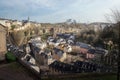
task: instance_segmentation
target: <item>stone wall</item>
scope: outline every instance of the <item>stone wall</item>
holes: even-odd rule
[[[4,26],[0,25],[0,61],[5,59],[5,53],[7,52],[6,45],[6,32],[3,27]]]

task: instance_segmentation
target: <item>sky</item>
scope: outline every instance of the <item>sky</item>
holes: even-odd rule
[[[43,23],[50,23],[63,22],[67,20],[68,19],[74,19],[78,22],[86,23],[93,22],[106,22],[105,15],[110,13],[111,11],[111,9],[120,9],[120,0],[0,0],[0,18],[13,19],[21,20],[25,20],[29,17],[31,21],[35,21]]]

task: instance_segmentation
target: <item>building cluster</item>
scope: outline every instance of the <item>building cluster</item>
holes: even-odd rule
[[[39,31],[39,33],[40,35],[46,33],[51,33],[51,32],[55,35],[57,33],[73,33],[80,34],[82,32],[90,30],[94,30],[96,32],[100,30],[103,30],[106,26],[110,26],[112,24],[106,23],[92,23],[88,24],[80,23],[68,23],[66,22],[53,24],[47,23],[40,23],[31,21],[30,22],[28,17],[28,20],[24,20],[20,21],[16,20],[6,19],[0,18],[0,24],[5,25],[3,26],[7,27],[8,30],[18,31],[23,30],[21,31],[27,30],[31,30],[31,33],[35,34],[37,32],[36,29],[40,30]]]
[[[18,21],[18,20],[4,19],[0,18],[0,24],[4,25],[8,30],[12,30],[16,31],[28,29],[34,27],[31,25],[35,25],[33,26],[37,27],[42,25],[39,23],[34,22],[27,20]]]
[[[49,65],[49,68],[53,70],[53,73],[56,73],[57,71],[57,74],[61,74],[74,73],[90,72],[110,72],[110,68],[107,68],[106,66],[106,68],[102,65],[92,63],[88,62],[78,61],[74,62],[71,64],[64,63],[59,61],[54,61],[53,63]]]
[[[27,56],[29,56],[30,59],[31,57],[35,59],[35,63],[36,63],[40,70],[41,71],[45,72],[50,70],[52,67],[52,70],[55,70],[56,67],[58,70],[58,72],[60,68],[59,67],[64,65],[69,67],[68,70],[69,68],[68,72],[72,72],[71,66],[72,68],[72,65],[74,69],[74,66],[76,70],[73,71],[79,72],[83,71],[90,72],[97,71],[99,63],[95,65],[96,64],[92,65],[91,66],[91,67],[89,70],[88,68],[84,69],[81,70],[82,67],[75,67],[77,63],[77,61],[83,62],[86,63],[86,66],[89,66],[94,63],[94,62],[91,61],[94,60],[100,60],[102,56],[105,56],[108,52],[108,51],[103,49],[94,47],[88,44],[87,44],[80,42],[76,42],[75,39],[75,35],[73,34],[57,34],[57,36],[55,37],[48,37],[47,41],[43,41],[42,42],[41,37],[35,37],[31,39],[27,45],[26,50],[27,54],[31,54]],[[62,67],[60,71],[63,71],[61,70],[65,68],[63,68]],[[88,62],[88,65],[87,64]]]
[[[103,56],[107,55],[108,53],[108,51],[107,50],[91,46],[91,45],[81,42],[76,41],[76,35],[80,34],[80,32],[82,32],[86,31],[90,29],[96,30],[96,26],[94,29],[94,26],[90,27],[86,26],[86,24],[84,24],[68,23],[70,24],[64,23],[51,24],[47,23],[38,23],[27,20],[21,21],[5,19],[0,19],[0,35],[1,39],[0,50],[0,60],[4,60],[5,58],[5,53],[8,51],[12,52],[16,57],[29,66],[39,72],[46,74],[46,72],[48,72],[52,75],[53,71],[57,71],[54,73],[75,73],[86,72],[103,71],[103,66],[102,66],[98,63],[99,64],[95,64],[93,61],[97,60],[101,60]],[[26,38],[27,42],[26,40],[27,43],[21,46],[15,46],[15,44],[11,42],[17,42],[16,41],[20,39],[20,43],[22,43]],[[47,40],[42,40],[41,34],[46,34],[46,33],[50,34],[54,34],[52,36],[48,36]],[[6,42],[6,40],[9,41],[11,41],[10,42]],[[10,39],[10,38],[14,38],[15,39]],[[9,38],[9,40],[6,39]],[[23,35],[25,36],[20,36]],[[26,37],[27,35],[27,39]]]

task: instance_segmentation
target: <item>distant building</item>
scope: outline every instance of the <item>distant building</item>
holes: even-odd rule
[[[7,52],[6,43],[6,34],[5,25],[4,27],[1,23],[0,25],[0,61],[5,59],[5,53]]]
[[[2,25],[7,27],[9,31],[11,28],[12,20],[8,19],[6,19],[0,18],[0,24],[2,24]]]
[[[8,21],[8,20],[0,18],[0,24],[4,25],[5,26],[6,25],[6,21]]]

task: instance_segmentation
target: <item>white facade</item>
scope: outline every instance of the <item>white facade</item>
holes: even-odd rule
[[[64,62],[65,59],[66,61],[67,57],[67,53],[66,55],[65,51],[60,59],[61,62]]]

